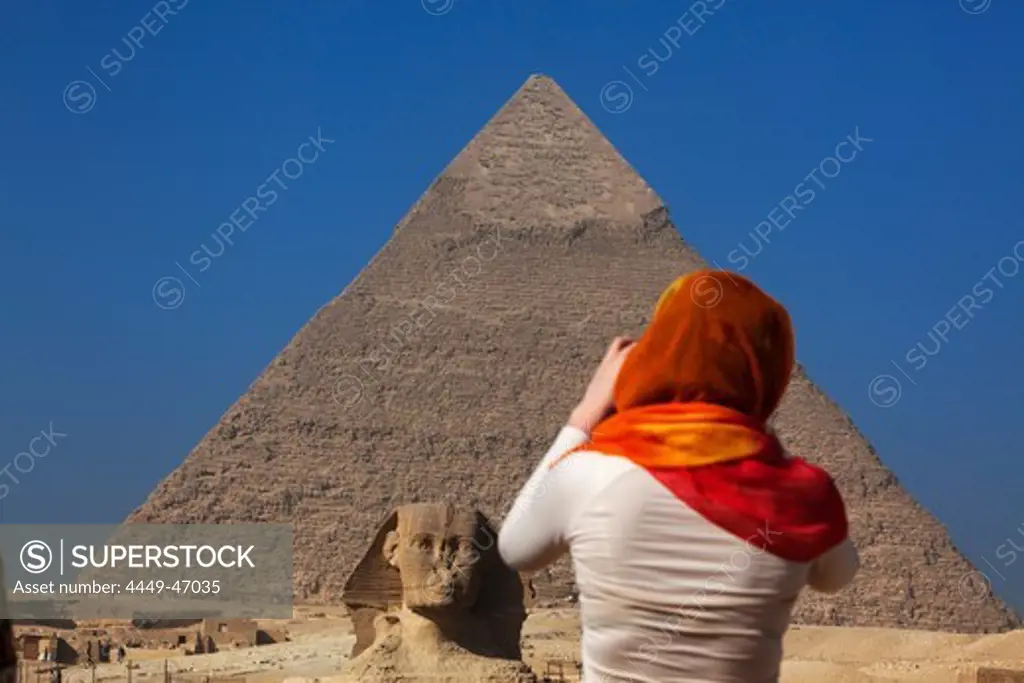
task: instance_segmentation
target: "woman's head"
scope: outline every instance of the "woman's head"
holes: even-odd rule
[[[701,270],[677,279],[663,292],[656,306],[653,318],[625,361],[616,381],[614,394],[616,411],[647,405],[678,402],[702,402],[721,405],[762,421],[767,420],[781,400],[795,362],[793,334],[789,315],[781,305],[743,276],[718,270]]]

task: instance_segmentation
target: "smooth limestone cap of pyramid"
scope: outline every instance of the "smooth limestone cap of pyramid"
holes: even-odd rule
[[[421,200],[399,225],[399,229],[415,217],[425,198],[437,188],[457,188],[465,194],[463,201],[486,221],[503,224],[539,222],[572,222],[589,219],[641,221],[643,216],[662,207],[662,200],[612,145],[589,118],[549,76],[535,73],[526,81],[444,169]]]

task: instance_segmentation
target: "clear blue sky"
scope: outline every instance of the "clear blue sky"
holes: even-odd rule
[[[533,71],[551,74],[668,202],[684,237],[722,266],[770,213],[783,224],[745,271],[790,306],[797,326],[799,355],[814,379],[847,409],[910,491],[949,526],[956,543],[985,570],[984,557],[1002,570],[995,589],[1024,608],[1024,556],[1008,567],[995,551],[1024,521],[1021,433],[1024,274],[985,276],[995,266],[1016,274],[1013,247],[1024,238],[1022,44],[1024,4],[1011,0],[940,0],[765,3],[707,0],[717,10],[700,25],[684,2],[646,2],[433,0],[376,2],[116,2],[11,3],[0,22],[0,57],[7,68],[0,124],[0,255],[0,468],[11,464],[53,422],[55,446],[12,483],[0,503],[3,522],[119,522],[177,464],[312,314],[347,284],[388,238],[391,229],[446,163]],[[188,258],[317,129],[333,141],[254,223],[203,272]],[[154,305],[154,282],[175,275],[185,282],[185,300],[172,311]],[[867,385],[883,373],[903,383],[898,403],[883,409],[871,402]],[[615,79],[629,83],[634,95],[627,110],[612,114],[601,105],[602,88]],[[824,160],[857,128],[870,142],[839,168]],[[777,206],[802,182],[817,192],[789,224]],[[920,369],[906,357],[919,341],[933,354]],[[613,83],[604,104],[623,106],[625,89]],[[882,379],[874,398],[892,401],[891,379]],[[973,291],[969,315],[948,312]],[[936,325],[946,334],[937,347],[927,335]],[[650,49],[666,60],[652,73]]]

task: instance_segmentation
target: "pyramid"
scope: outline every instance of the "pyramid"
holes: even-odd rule
[[[566,419],[612,335],[638,333],[660,290],[678,275],[706,265],[672,225],[664,203],[550,77],[534,75],[514,95],[439,176],[398,225],[382,249],[343,292],[320,309],[187,457],[130,517],[129,522],[190,523],[290,522],[294,524],[294,592],[298,602],[339,603],[343,582],[389,509],[406,502],[455,501],[497,517],[507,512],[515,494]],[[846,496],[854,537],[862,553],[862,572],[851,587],[834,596],[804,595],[796,607],[796,623],[979,632],[1001,631],[1018,626],[1018,617],[989,592],[978,592],[977,573],[952,544],[943,526],[906,493],[843,411],[830,401],[798,367],[774,424],[789,451],[824,466]],[[535,578],[539,601],[562,601],[574,592],[570,564],[564,560]]]

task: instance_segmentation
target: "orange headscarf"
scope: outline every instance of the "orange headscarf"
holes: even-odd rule
[[[780,403],[795,363],[793,332],[789,315],[781,305],[741,275],[715,270],[701,270],[677,279],[660,296],[651,323],[625,359],[614,388],[615,413],[595,427],[589,442],[578,449],[626,457],[652,474],[682,500],[716,524],[737,535],[757,535],[761,541],[746,540],[786,559],[808,561],[844,538],[847,532],[845,509],[829,475],[800,459],[788,458],[765,423]]]

